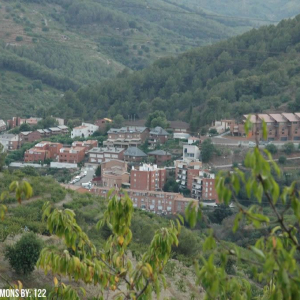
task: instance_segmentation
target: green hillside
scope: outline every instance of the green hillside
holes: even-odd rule
[[[48,103],[58,103],[60,98],[56,96],[69,89],[76,90],[83,85],[94,83],[113,77],[126,67],[130,70],[142,69],[162,57],[175,55],[197,46],[213,43],[237,34],[263,23],[249,20],[237,20],[222,18],[212,18],[203,14],[201,9],[192,12],[187,8],[161,0],[152,1],[150,6],[135,0],[129,1],[125,3],[121,1],[74,0],[0,0],[0,74],[8,74],[12,72],[18,73],[29,86],[34,80],[41,80],[45,90],[51,90],[50,94],[38,93],[32,94],[32,90],[15,88],[20,85],[18,77],[11,76],[0,87],[0,105],[8,108],[0,112],[0,118],[6,119],[17,113],[33,114],[31,102],[22,99],[35,99],[34,107],[48,106]],[[10,105],[19,100],[22,108]]]
[[[147,113],[157,110],[164,111],[168,119],[181,119],[190,121],[193,129],[197,129],[201,126],[209,123],[213,120],[226,117],[237,117],[244,113],[258,112],[269,109],[296,110],[300,102],[300,90],[298,89],[300,80],[300,63],[299,59],[300,43],[300,15],[294,19],[282,21],[278,26],[265,26],[257,30],[252,30],[242,35],[214,45],[193,50],[181,55],[177,58],[166,58],[158,60],[152,66],[129,75],[125,72],[119,75],[118,79],[111,80],[79,90],[76,96],[87,110],[87,115],[91,118],[96,114],[108,111],[111,117],[119,113],[126,117],[132,113],[143,118]],[[70,95],[64,99],[70,109],[75,101],[70,101]],[[76,116],[76,107],[72,116]],[[298,102],[294,103],[295,98]]]

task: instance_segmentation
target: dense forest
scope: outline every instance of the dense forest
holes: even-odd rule
[[[257,30],[252,30],[242,35],[214,45],[200,48],[181,55],[177,58],[164,58],[157,61],[150,67],[132,74],[125,70],[119,74],[117,79],[107,81],[102,83],[81,88],[76,94],[68,93],[60,105],[54,112],[62,111],[64,117],[80,117],[84,112],[84,117],[104,116],[108,110],[109,117],[121,113],[124,117],[133,114],[142,118],[146,114],[157,110],[164,111],[168,119],[172,120],[177,119],[189,120],[193,130],[216,119],[228,117],[238,117],[244,113],[259,112],[269,109],[297,110],[300,102],[299,79],[300,65],[299,61],[300,41],[300,15],[293,19],[280,22],[277,26],[265,26]]]

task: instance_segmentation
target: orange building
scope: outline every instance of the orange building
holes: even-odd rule
[[[189,202],[194,199],[184,198],[180,193],[173,193],[158,191],[147,191],[132,189],[127,189],[122,192],[121,190],[121,194],[126,192],[132,200],[134,207],[146,211],[161,215],[175,214],[178,213],[184,213],[187,206]],[[106,197],[108,192],[111,189],[107,187],[93,187],[91,190],[92,193],[101,196]],[[120,191],[115,191],[113,192],[120,194]]]
[[[59,158],[59,162],[75,163],[79,163],[83,161],[85,157],[85,153],[86,149],[85,147],[81,147],[77,146],[78,147],[62,148],[60,149]]]
[[[138,190],[151,191],[153,191],[162,190],[164,185],[166,181],[166,169],[159,168],[155,165],[144,164],[137,169],[132,168],[131,173],[131,188]]]
[[[42,162],[46,159],[55,159],[58,157],[60,149],[64,146],[63,145],[59,143],[53,143],[46,141],[44,141],[37,144],[32,148],[26,151],[24,155],[24,162]]]

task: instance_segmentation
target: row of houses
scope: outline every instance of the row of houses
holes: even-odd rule
[[[263,140],[263,132],[262,125],[264,120],[267,126],[268,141],[300,141],[300,113],[276,113],[274,114],[261,114],[251,115],[250,121],[253,125],[250,131],[247,136],[249,138],[258,138],[258,140]],[[214,127],[220,133],[229,130],[232,136],[246,136],[244,125],[249,115],[243,115],[242,119],[241,121],[231,120],[224,120],[215,122]]]
[[[12,119],[8,120],[7,123],[7,127],[8,129],[12,129],[19,126],[23,124],[33,125],[37,125],[40,120],[41,122],[42,118],[30,117],[30,118],[12,117]],[[64,124],[64,119],[60,118],[53,117],[57,122],[59,126],[65,125]]]

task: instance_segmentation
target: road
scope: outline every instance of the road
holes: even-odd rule
[[[212,166],[215,168],[227,168],[232,167],[232,164],[228,164],[230,165],[226,165]],[[300,159],[300,157],[294,157],[290,158],[287,158],[287,160],[295,160]],[[278,161],[278,159],[273,159],[273,161]],[[240,163],[238,163],[238,165],[243,165]],[[266,160],[269,162],[270,162],[270,160]]]
[[[81,173],[85,171],[87,171],[87,175],[84,177],[79,181],[74,184],[74,185],[79,186],[83,185],[82,184],[82,183],[86,183],[90,181],[92,181],[94,173],[95,173],[95,169],[92,167],[84,167],[83,169],[82,167]]]

